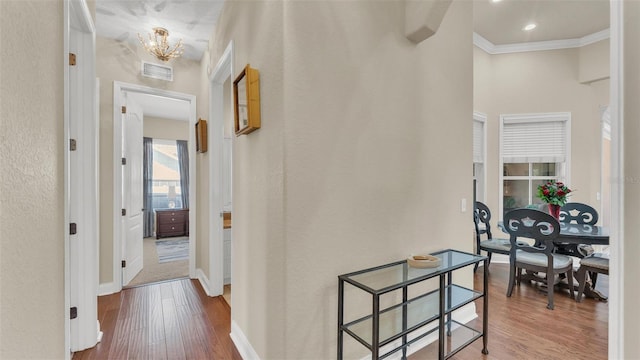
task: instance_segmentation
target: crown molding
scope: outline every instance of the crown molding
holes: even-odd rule
[[[537,51],[556,50],[561,49],[576,48],[592,44],[596,42],[610,38],[610,32],[608,28],[604,30],[588,35],[581,38],[558,40],[520,43],[500,45],[496,45],[475,32],[473,34],[473,44],[478,47],[490,55]]]

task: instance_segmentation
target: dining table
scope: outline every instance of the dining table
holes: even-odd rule
[[[609,228],[605,226],[583,224],[565,223],[560,222],[560,232],[554,243],[556,248],[555,251],[562,254],[581,258],[591,255],[583,249],[583,245],[609,245]],[[608,300],[606,296],[592,286],[589,280],[585,287],[584,295],[602,301]],[[498,226],[503,232],[508,233],[504,227],[503,221],[499,221]],[[559,286],[569,286],[561,282]]]

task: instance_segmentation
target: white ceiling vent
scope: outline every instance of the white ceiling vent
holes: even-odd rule
[[[168,81],[173,81],[173,71],[172,67],[164,65],[156,64],[142,61],[142,76],[163,80]]]

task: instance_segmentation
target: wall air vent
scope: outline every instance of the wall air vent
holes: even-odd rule
[[[168,81],[173,81],[173,71],[172,67],[164,65],[156,64],[142,61],[142,76],[163,80]]]

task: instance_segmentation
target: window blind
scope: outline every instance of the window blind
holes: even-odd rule
[[[484,122],[474,119],[473,124],[473,163],[483,163],[484,161],[483,151],[484,147]]]
[[[566,158],[566,147],[567,123],[566,119],[530,119],[523,121],[520,119],[503,119],[503,162],[508,163],[522,163],[531,162],[535,163],[548,162],[565,162]]]

